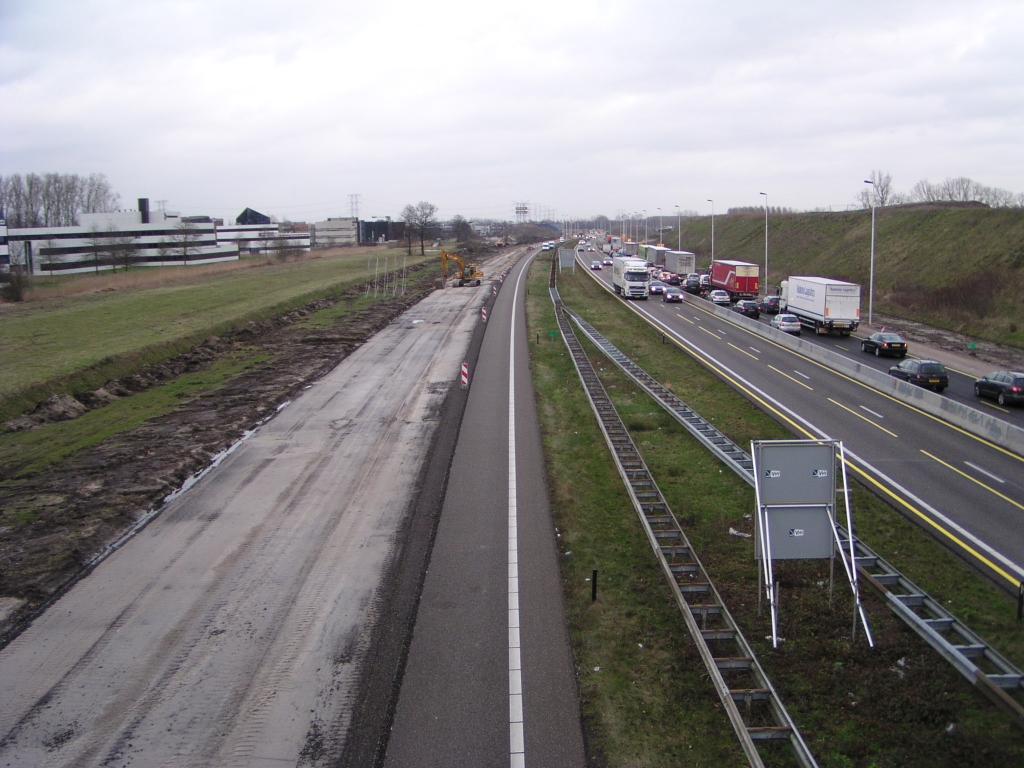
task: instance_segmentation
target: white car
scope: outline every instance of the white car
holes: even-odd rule
[[[710,292],[709,298],[715,305],[729,306],[731,302],[728,292],[718,289]]]
[[[779,313],[770,321],[770,326],[784,332],[800,335],[801,331],[801,324],[798,317],[794,315]]]

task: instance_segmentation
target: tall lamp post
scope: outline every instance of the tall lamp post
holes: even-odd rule
[[[644,208],[643,213],[645,225],[645,232],[644,243],[646,244],[649,236],[648,219],[647,212]]]
[[[659,245],[663,245],[662,239],[663,221],[663,216],[661,207],[656,208],[659,212],[659,226],[657,240]]]
[[[875,233],[876,211],[876,199],[873,181],[865,180],[865,183],[872,185],[872,192],[871,196],[872,208],[871,238],[870,257],[869,290],[868,325],[873,326],[873,292],[874,272],[875,250]]]
[[[711,255],[712,265],[714,262],[714,203],[713,199],[706,200],[711,203]]]
[[[768,204],[767,206],[768,197],[766,193],[760,192],[759,194],[765,197],[765,295],[768,296],[769,284],[768,240]]]
[[[675,205],[677,212],[677,233],[678,235],[677,250],[681,252],[681,209],[679,205]]]

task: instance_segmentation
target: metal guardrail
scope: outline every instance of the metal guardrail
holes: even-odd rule
[[[615,462],[651,546],[657,556],[678,605],[749,764],[755,768],[764,768],[756,745],[759,741],[787,741],[800,768],[817,768],[817,763],[752,650],[705,570],[685,533],[667,504],[598,378],[562,309],[552,275],[551,295],[561,332]]]
[[[1013,716],[1019,726],[1024,728],[1024,707],[1006,691],[1024,691],[1024,673],[958,620],[940,604],[855,536],[854,549],[858,572],[886,597],[891,608],[900,618],[991,700]],[[749,484],[754,486],[753,465],[750,455],[722,434],[618,349],[580,316],[568,309],[563,310],[591,342],[721,460]],[[849,533],[837,525],[844,547],[849,545]]]

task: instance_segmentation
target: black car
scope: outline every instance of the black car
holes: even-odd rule
[[[893,377],[904,380],[921,387],[932,389],[940,393],[948,386],[948,375],[944,365],[935,360],[925,359],[905,359],[897,365],[890,368],[888,372]]]
[[[681,285],[681,279],[678,275],[674,274],[670,274],[664,281],[667,285],[673,286],[677,286]]]
[[[760,312],[757,302],[750,300],[742,300],[737,302],[730,308],[735,312],[742,314],[753,319],[759,318]]]
[[[686,278],[683,285],[684,290],[689,293],[696,295],[701,292],[701,287],[699,279],[695,278]]]
[[[683,300],[682,292],[678,287],[670,286],[665,289],[662,297],[664,302],[677,302],[681,303]]]
[[[649,283],[649,294],[660,294],[665,292],[666,286],[664,283],[659,280],[654,280]]]
[[[977,379],[974,385],[974,394],[979,397],[992,397],[996,399],[999,405],[1004,405],[1024,402],[1024,373],[1016,372],[996,371]]]
[[[759,311],[767,314],[776,314],[780,312],[781,298],[780,296],[765,296],[758,305]]]
[[[862,340],[861,347],[863,352],[873,352],[876,356],[891,355],[902,358],[907,355],[908,347],[906,342],[897,334],[888,332],[877,332]]]

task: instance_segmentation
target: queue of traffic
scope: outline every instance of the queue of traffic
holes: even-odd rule
[[[860,326],[860,286],[846,281],[814,276],[792,276],[782,281],[779,295],[760,295],[759,267],[755,264],[732,260],[717,260],[704,270],[696,270],[694,254],[654,245],[623,243],[617,238],[609,238],[599,247],[604,256],[591,262],[591,269],[600,270],[604,266],[612,266],[612,289],[623,298],[643,300],[659,295],[664,303],[683,302],[683,292],[702,298],[752,319],[758,319],[761,314],[774,315],[768,325],[786,333],[800,336],[803,330],[811,330],[817,335],[851,336]],[[941,361],[908,357],[908,343],[898,335],[883,329],[861,339],[860,351],[878,356],[894,356],[901,360],[887,370],[891,376],[940,393],[949,385],[948,373]],[[1001,405],[1024,404],[1024,372],[996,371],[975,380],[974,396],[992,398]],[[584,256],[597,250],[589,241],[581,241]],[[682,265],[689,266],[689,271],[679,270]]]

